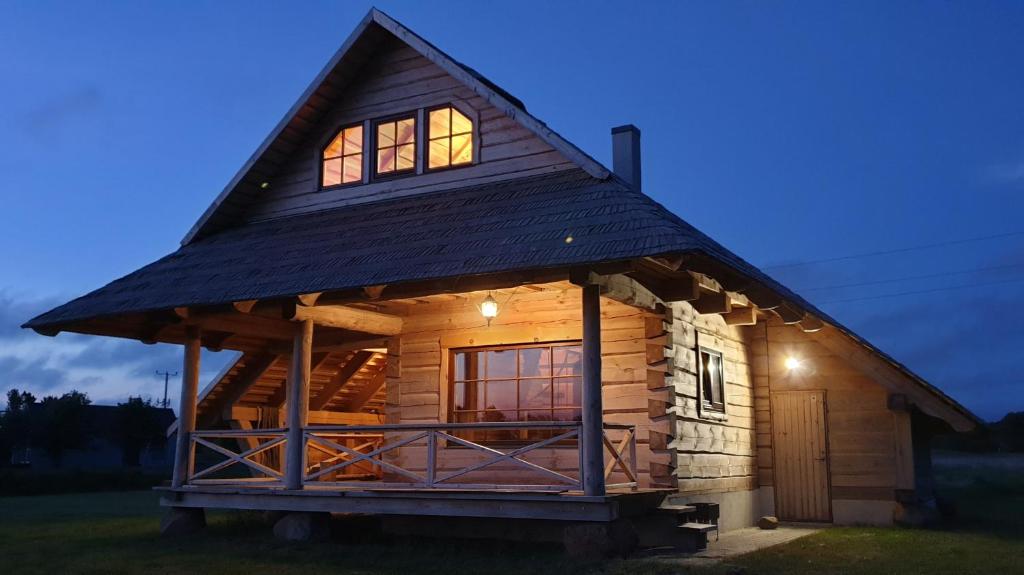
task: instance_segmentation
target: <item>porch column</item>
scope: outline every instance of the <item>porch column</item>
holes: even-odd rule
[[[303,437],[308,418],[313,322],[309,319],[302,321],[294,338],[293,350],[289,375],[286,383],[287,389],[287,435],[285,465],[285,488],[294,490],[302,489],[306,463],[306,449]]]
[[[600,297],[599,286],[594,284],[582,285],[582,330],[583,334],[582,351],[582,434],[581,438],[582,464],[581,476],[585,495],[592,496],[605,496],[602,398],[601,393],[601,348]]]
[[[195,429],[200,360],[201,332],[199,326],[187,326],[186,335],[181,393],[179,399],[178,424],[174,465],[172,479],[172,487],[180,487],[186,484],[193,468],[193,456],[194,448],[191,438],[191,434]]]

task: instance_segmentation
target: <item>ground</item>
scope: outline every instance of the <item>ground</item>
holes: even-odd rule
[[[724,573],[740,570],[750,574],[777,574],[829,573],[863,574],[1022,573],[1019,561],[1024,552],[1024,457],[970,458],[943,456],[939,473],[944,496],[958,501],[958,517],[932,529],[884,528],[832,528],[781,546],[726,560],[724,564],[708,567],[684,566],[669,558],[582,562],[565,559],[557,548],[480,542],[464,544],[426,540],[406,541],[385,539],[358,525],[339,535],[343,541],[324,544],[295,545],[276,542],[259,514],[211,513],[209,528],[201,535],[172,540],[158,538],[156,495],[145,491],[0,498],[0,572],[16,574],[142,573],[187,574],[211,572],[248,575],[331,574],[526,573],[592,573],[625,574]]]

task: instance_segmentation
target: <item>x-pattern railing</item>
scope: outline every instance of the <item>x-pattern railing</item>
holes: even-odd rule
[[[193,451],[200,445],[226,458],[200,470],[193,470],[189,477],[189,482],[194,484],[207,483],[224,483],[228,484],[255,480],[260,481],[279,482],[283,481],[283,473],[256,461],[255,457],[277,447],[284,445],[287,441],[285,429],[265,429],[263,430],[206,430],[192,432]],[[210,476],[237,464],[246,467],[254,477],[248,478],[210,478]],[[248,449],[238,452],[229,449],[215,442],[219,439],[239,440],[244,439],[255,439],[256,445]]]
[[[320,486],[351,485],[353,481],[371,479],[373,486],[438,489],[488,489],[507,488],[566,491],[583,488],[578,472],[573,476],[526,459],[526,455],[548,447],[570,444],[582,455],[579,445],[581,426],[579,422],[497,422],[479,423],[316,426],[305,428],[303,435],[307,456],[314,451],[322,455],[318,460],[307,462],[302,483],[315,483]],[[193,443],[222,455],[226,459],[191,474],[189,483],[252,483],[278,485],[284,482],[283,473],[257,461],[259,455],[286,444],[286,429],[259,430],[212,430],[196,431],[191,434]],[[610,488],[637,487],[636,427],[630,425],[604,424],[603,444],[609,454],[603,471],[606,479],[618,470],[625,476],[626,482],[606,485]],[[547,483],[514,484],[497,480],[487,483],[454,481],[499,464],[507,464],[527,470]],[[487,445],[468,439],[474,433],[487,431],[542,433],[548,436],[531,443],[503,448],[497,445]],[[454,469],[442,465],[439,454],[453,448],[485,455],[484,459]],[[233,465],[245,466],[255,478],[214,478],[210,476]],[[236,453],[215,441],[226,439],[238,441],[244,439],[255,440],[255,446]],[[426,446],[426,459],[391,457],[398,455],[401,448]],[[501,472],[492,475],[501,479]]]

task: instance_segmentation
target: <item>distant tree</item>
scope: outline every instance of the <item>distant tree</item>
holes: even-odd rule
[[[69,450],[85,448],[93,435],[86,407],[91,403],[86,394],[74,390],[59,397],[47,396],[40,402],[39,415],[33,426],[34,444],[40,447],[46,452],[57,467],[61,465],[64,453]]]
[[[1024,451],[1024,412],[1010,412],[997,423],[990,424],[992,437],[997,447],[1000,451],[1014,452],[1020,452]]]
[[[124,465],[139,466],[141,453],[146,446],[154,442],[162,440],[164,435],[159,416],[159,409],[152,404],[151,400],[144,400],[140,397],[129,397],[127,402],[118,404],[116,434],[122,450]]]
[[[7,408],[0,416],[0,465],[10,463],[13,449],[24,449],[29,445],[32,428],[32,418],[28,411],[36,404],[36,398],[32,393],[12,389],[7,392]]]

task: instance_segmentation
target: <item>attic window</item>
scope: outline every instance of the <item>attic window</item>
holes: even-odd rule
[[[363,125],[354,125],[342,129],[323,151],[321,183],[322,187],[327,187],[358,182],[362,181],[363,141]]]
[[[460,165],[471,164],[473,159],[473,123],[469,118],[453,107],[448,106],[429,111],[429,134],[428,169],[440,169]]]
[[[413,171],[415,170],[416,145],[416,125],[414,116],[410,116],[391,120],[380,121],[376,125],[376,164],[375,175],[390,175]]]

